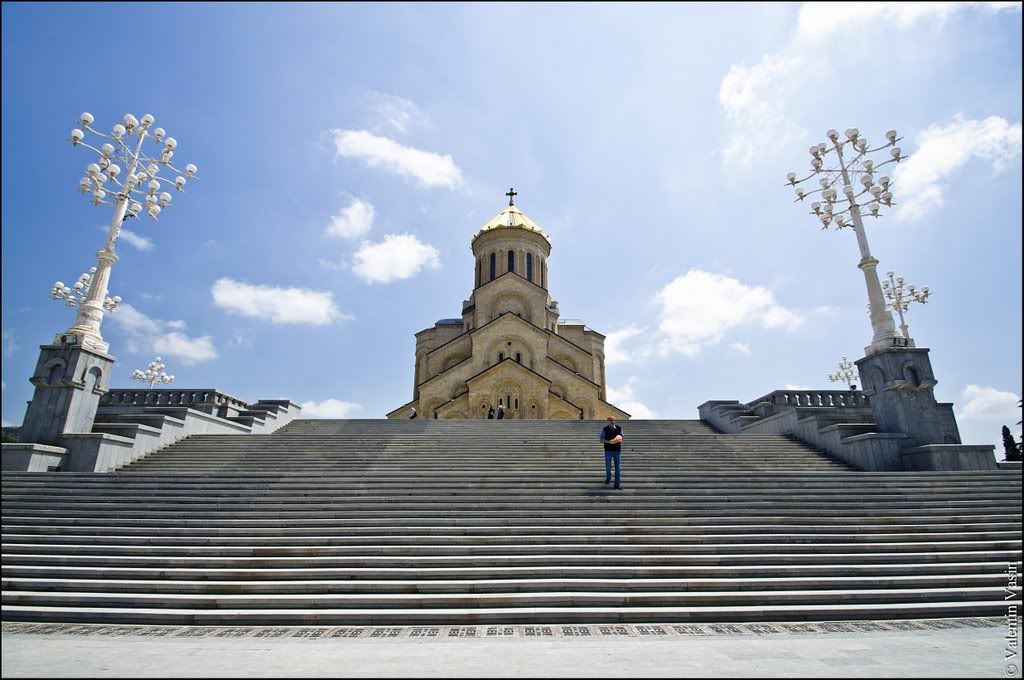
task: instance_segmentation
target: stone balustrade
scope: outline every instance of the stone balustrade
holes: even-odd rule
[[[840,390],[776,390],[747,404],[751,409],[766,403],[777,410],[800,407],[853,408],[866,408],[871,406],[868,397],[862,391]]]
[[[250,408],[247,402],[214,389],[172,389],[112,389],[100,397],[100,406],[129,406],[150,407],[154,406],[185,407],[193,408],[223,418],[233,417]]]

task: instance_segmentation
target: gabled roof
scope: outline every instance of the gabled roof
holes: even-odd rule
[[[488,367],[466,380],[467,384],[481,377],[485,374],[500,367],[503,367],[510,362],[512,366],[534,375],[546,383],[550,385],[551,380],[527,367],[517,362],[510,358],[507,358]]]

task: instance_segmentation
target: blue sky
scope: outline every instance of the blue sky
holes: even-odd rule
[[[160,353],[181,387],[214,387],[246,399],[291,397],[314,415],[378,417],[411,397],[414,333],[458,312],[472,285],[471,234],[503,207],[508,186],[516,186],[520,208],[551,235],[550,287],[566,318],[580,318],[608,337],[611,398],[638,415],[694,419],[697,405],[708,399],[749,400],[783,386],[824,388],[841,355],[860,357],[871,337],[853,233],[824,231],[784,184],[785,173],[808,168],[807,148],[829,129],[856,126],[873,142],[895,127],[910,158],[895,176],[897,209],[866,228],[881,273],[891,268],[933,291],[932,301],[909,312],[911,334],[932,352],[939,401],[955,401],[965,441],[996,443],[999,425],[1020,420],[1021,359],[1021,15],[1019,3],[644,5],[411,4],[407,5],[146,5],[3,3],[3,410],[4,423],[21,422],[39,345],[71,324],[74,312],[47,297],[54,280],[72,281],[93,263],[112,209],[91,206],[75,189],[91,154],[66,142],[80,112],[90,111],[105,132],[126,113],[149,113],[179,141],[175,159],[198,164],[200,176],[157,221],[131,221],[111,278],[111,290],[128,304],[104,321],[103,332],[118,360],[111,385],[127,388],[131,373]]]

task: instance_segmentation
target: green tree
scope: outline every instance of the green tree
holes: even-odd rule
[[[1022,459],[1020,443],[1016,442],[1008,427],[1004,425],[1002,428],[1002,437],[1006,461],[1021,461]]]

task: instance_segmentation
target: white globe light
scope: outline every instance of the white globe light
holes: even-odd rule
[[[100,173],[100,168],[98,164],[92,163],[87,166],[87,171],[89,175],[94,176]]]
[[[85,134],[81,130],[76,128],[71,131],[71,138],[72,142],[76,145],[84,139]]]
[[[148,184],[148,188],[153,192],[157,191],[160,187],[160,183],[156,180],[151,180]]]
[[[120,139],[126,132],[125,127],[119,124],[113,125],[113,134],[116,139]]]
[[[834,140],[838,139],[838,132],[834,129],[829,129],[826,134],[826,135],[829,139]]]
[[[123,118],[126,129],[129,131],[133,130],[138,125],[138,121],[133,114],[127,113]]]
[[[168,137],[165,141],[166,146],[171,149],[172,149],[176,148],[177,144],[176,140],[172,137]]]
[[[172,200],[172,196],[170,193],[166,192],[162,192],[159,196],[160,200],[163,202],[169,202]]]
[[[152,115],[147,113],[142,116],[141,121],[142,125],[147,128],[152,125],[155,121],[155,119]]]
[[[891,143],[895,143],[897,136],[897,130],[888,130],[886,133],[886,137]]]
[[[153,137],[155,141],[160,142],[163,138],[167,132],[162,128],[158,127],[153,130]]]
[[[182,176],[178,176],[175,180],[175,185],[178,190],[182,190],[186,183],[186,179]]]
[[[112,177],[116,177],[120,172],[120,168],[117,164],[112,164],[106,168],[106,172]]]
[[[150,177],[154,177],[158,174],[159,170],[158,166],[154,164],[149,164],[146,168],[146,172]]]
[[[855,140],[859,135],[859,130],[856,128],[850,128],[845,131],[845,134],[849,140]]]
[[[87,112],[83,112],[80,116],[80,121],[83,127],[88,127],[94,122],[94,118],[91,114]]]
[[[101,152],[104,156],[108,156],[112,154],[115,150],[112,144],[106,143],[101,146]]]
[[[188,176],[191,177],[197,172],[197,166],[193,164],[188,164],[185,169]]]

